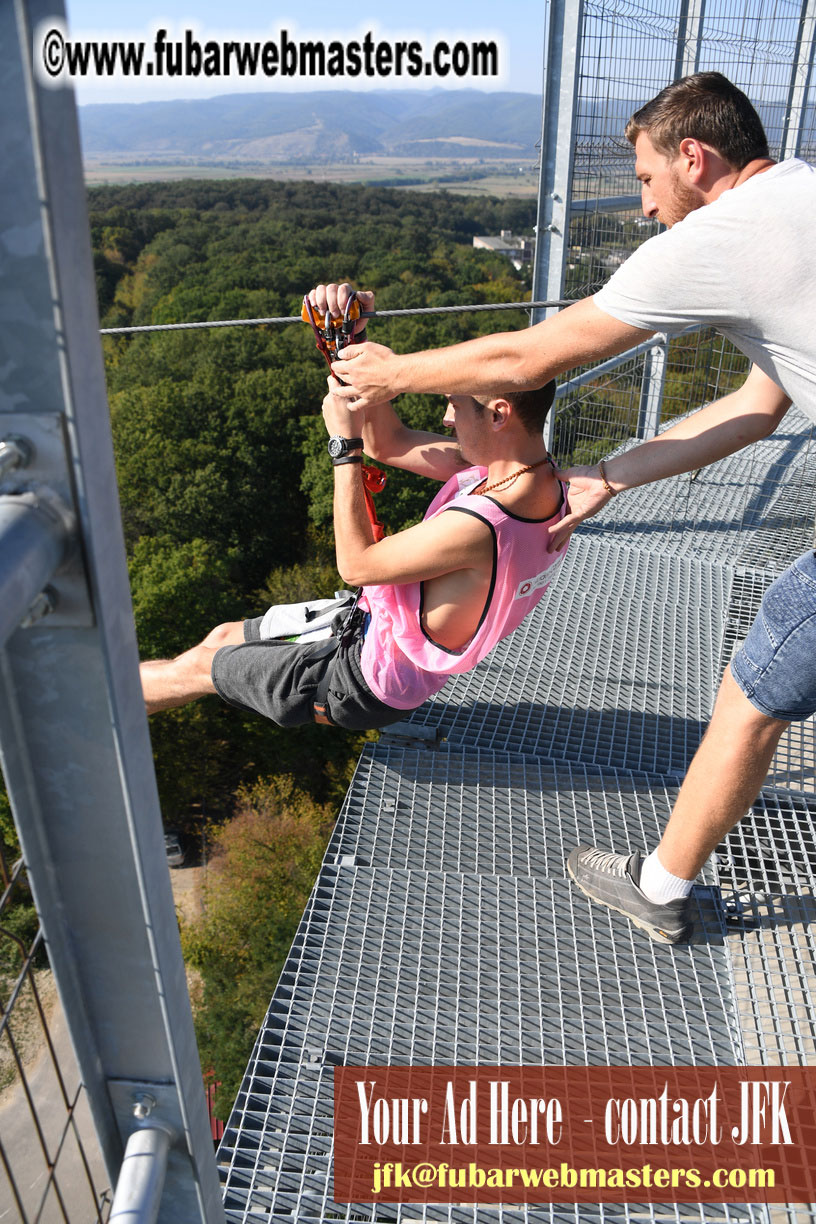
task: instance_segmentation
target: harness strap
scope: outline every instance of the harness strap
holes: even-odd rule
[[[335,725],[328,713],[328,695],[337,651],[342,644],[349,642],[355,626],[360,623],[362,612],[358,607],[358,602],[363,589],[359,587],[349,609],[344,616],[340,614],[336,617],[332,627],[333,636],[312,653],[310,657],[316,659],[329,659],[323,675],[316,688],[312,703],[312,711],[314,722],[321,725]]]
[[[327,711],[327,702],[332,669],[332,664],[330,661],[315,691],[312,704],[312,711],[314,722],[323,725],[333,725]],[[335,636],[320,645],[317,649],[310,653],[310,657],[314,659],[333,658],[339,648],[340,640]]]

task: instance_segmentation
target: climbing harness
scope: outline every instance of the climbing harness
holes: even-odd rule
[[[353,633],[364,613],[357,605],[362,591],[361,587],[354,596],[350,605],[337,614],[332,625],[332,637],[309,656],[314,659],[329,658],[329,661],[315,691],[312,703],[312,713],[314,722],[320,725],[334,725],[328,711],[328,699],[333,670],[337,653],[340,648],[349,644]]]
[[[356,292],[352,292],[341,316],[332,317],[331,312],[327,311],[321,323],[308,296],[304,295],[301,319],[310,324],[314,333],[316,346],[331,370],[333,361],[340,356],[344,347],[353,341],[355,322],[360,319],[362,312]],[[372,527],[375,542],[382,540],[385,534],[385,528],[378,518],[372,495],[382,492],[386,482],[386,474],[377,467],[364,463],[361,467],[367,516]]]

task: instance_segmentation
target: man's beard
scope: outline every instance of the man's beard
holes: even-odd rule
[[[671,176],[671,198],[665,209],[659,210],[657,216],[659,221],[667,226],[671,227],[683,219],[691,212],[703,206],[704,201],[698,194],[683,181],[676,167],[672,167]]]

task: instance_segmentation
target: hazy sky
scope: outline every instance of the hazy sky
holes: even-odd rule
[[[66,0],[69,37],[84,39],[142,40],[151,43],[157,26],[167,27],[169,39],[181,38],[186,27],[193,29],[198,40],[266,40],[285,28],[293,38],[349,41],[371,30],[380,40],[419,39],[427,49],[440,38],[452,43],[458,40],[494,39],[499,41],[501,78],[460,79],[439,77],[338,80],[242,78],[226,80],[148,79],[89,80],[77,83],[78,102],[140,101],[286,88],[479,88],[541,93],[544,0],[512,0],[502,5],[493,0],[447,0],[443,7],[438,0],[413,0],[409,5],[388,0],[377,5],[341,4],[334,0],[234,0],[229,5],[220,0],[71,0]]]

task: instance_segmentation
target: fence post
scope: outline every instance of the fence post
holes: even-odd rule
[[[814,49],[816,45],[816,0],[803,0],[787,98],[782,135],[780,156],[781,160],[799,155],[803,139],[805,114],[814,65]]]
[[[699,71],[702,27],[705,14],[705,0],[682,0],[678,20],[678,33],[674,72],[675,80]]]
[[[550,0],[544,47],[542,124],[535,255],[533,273],[533,301],[555,301],[563,298],[569,238],[574,143],[578,98],[578,74],[583,13],[583,0]],[[551,449],[554,432],[554,412],[550,412],[545,429],[545,443]],[[557,308],[533,310],[531,323],[535,324],[554,312]]]
[[[0,392],[0,440],[24,439],[21,455],[1,462],[0,489],[17,534],[19,560],[31,559],[31,570],[15,598],[14,623],[26,600],[48,577],[55,611],[0,642],[0,753],[24,856],[50,959],[109,1176],[115,1183],[130,1134],[144,1126],[137,1107],[147,1094],[156,1102],[149,1124],[173,1135],[158,1219],[164,1224],[222,1224],[224,1218],[167,865],[147,724],[138,678],[138,660],[116,486],[76,114],[71,91],[46,88],[35,79],[31,47],[40,23],[65,30],[59,0],[10,0],[0,6],[0,95],[3,120],[4,183],[0,198],[0,248],[2,252],[3,382]],[[49,526],[44,505],[68,508],[62,530]],[[65,556],[60,537],[73,534],[79,545]]]
[[[655,345],[645,353],[636,437],[641,440],[646,440],[655,436],[659,427],[662,410],[668,359],[668,342],[665,338],[662,343]]]

